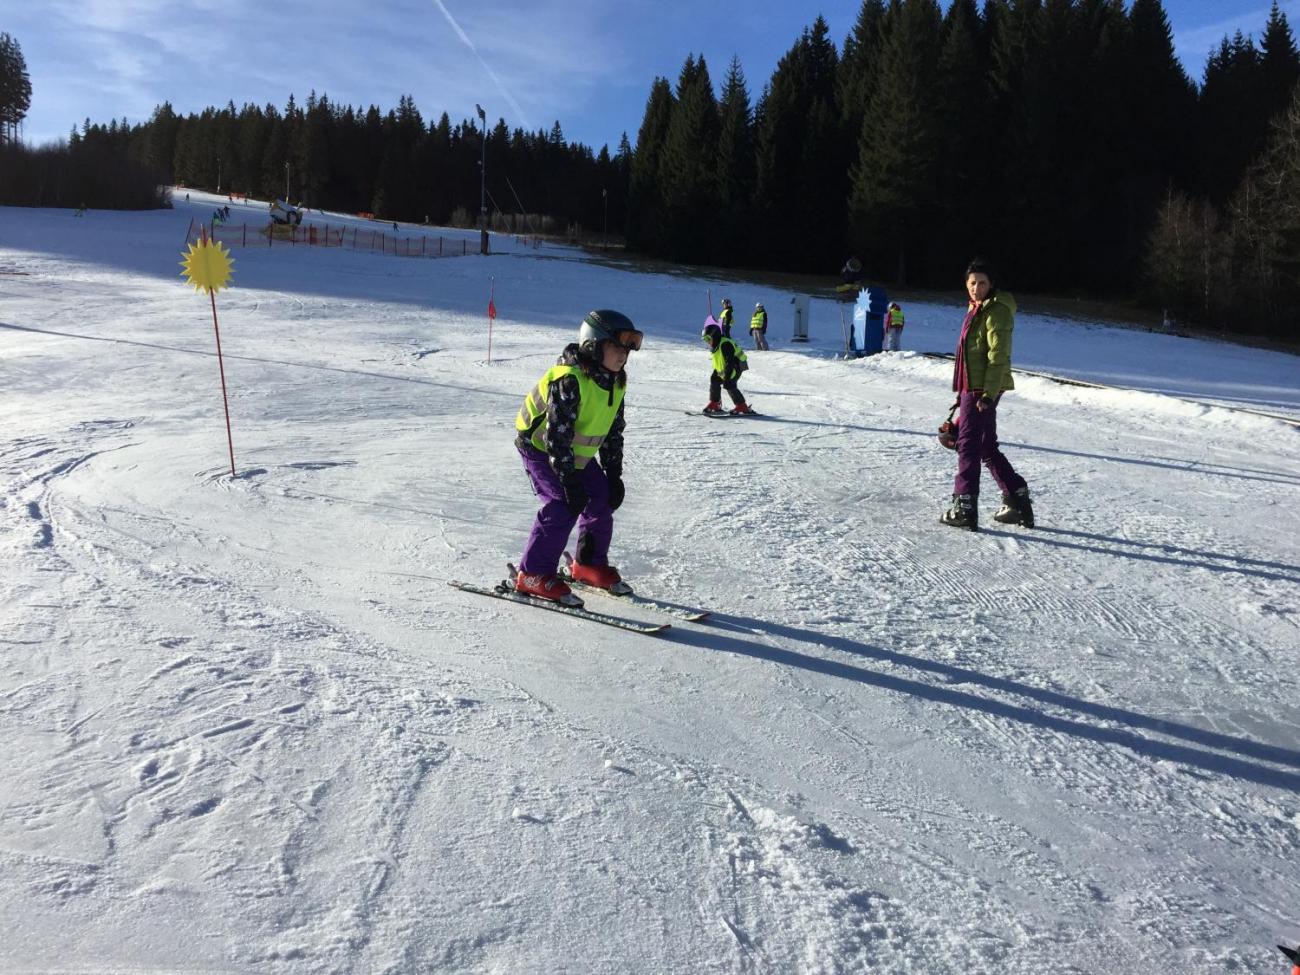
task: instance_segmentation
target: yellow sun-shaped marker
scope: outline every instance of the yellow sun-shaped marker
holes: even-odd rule
[[[184,269],[182,275],[199,291],[206,289],[210,294],[228,285],[232,274],[233,261],[224,245],[218,242],[207,239],[191,244],[181,265]]]

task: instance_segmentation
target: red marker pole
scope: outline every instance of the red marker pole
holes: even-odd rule
[[[490,278],[491,284],[490,295],[488,307],[489,328],[488,333],[488,351],[487,360],[490,365],[491,359],[492,329],[494,320],[496,316],[496,311],[494,303],[494,276]]]

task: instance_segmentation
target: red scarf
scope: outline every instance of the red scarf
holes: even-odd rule
[[[971,301],[969,305],[960,334],[955,357],[954,375],[952,389],[960,393],[966,391],[966,369],[964,349],[970,326],[982,307],[981,303]]]

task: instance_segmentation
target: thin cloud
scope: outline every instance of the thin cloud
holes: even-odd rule
[[[481,56],[473,42],[457,22],[441,0],[432,0],[461,40],[470,50],[526,128],[532,126],[521,107],[510,93],[485,59]]]

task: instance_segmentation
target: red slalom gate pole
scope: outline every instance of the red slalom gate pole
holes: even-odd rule
[[[492,331],[493,329],[493,323],[496,316],[494,301],[495,280],[493,275],[490,279],[491,284],[488,311],[489,324],[487,362],[491,364]]]
[[[235,463],[233,451],[233,440],[229,413],[227,389],[219,333],[214,292],[209,290],[210,301],[212,310],[223,397],[223,402],[228,438],[228,444],[232,477],[236,476]]]

